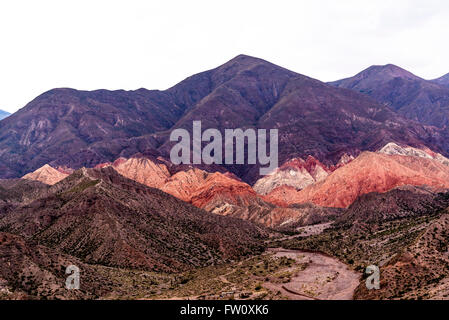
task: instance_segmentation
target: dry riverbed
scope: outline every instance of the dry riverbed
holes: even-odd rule
[[[299,300],[352,300],[355,288],[359,285],[361,275],[351,269],[345,264],[335,258],[319,253],[279,248],[270,248],[262,255],[251,257],[239,262],[203,268],[183,274],[173,276],[167,275],[167,279],[160,281],[158,287],[152,291],[160,291],[151,296],[142,292],[142,299],[186,299],[190,300],[213,299],[232,299],[257,300],[261,299],[276,300],[280,299]]]
[[[348,266],[336,259],[319,253],[314,253],[278,248],[276,249],[269,249],[269,252],[273,253],[275,257],[287,257],[307,266],[305,269],[295,274],[288,283],[280,283],[264,282],[264,287],[271,291],[279,291],[281,294],[289,299],[300,300],[352,300],[355,288],[360,284],[360,274],[350,269]]]

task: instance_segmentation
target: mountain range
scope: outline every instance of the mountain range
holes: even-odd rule
[[[314,259],[338,259],[361,275],[368,264],[377,263],[385,276],[380,291],[365,291],[363,277],[353,289],[354,299],[378,299],[444,297],[447,291],[447,267],[449,188],[449,91],[448,76],[428,81],[394,65],[372,66],[351,78],[325,83],[254,57],[239,55],[217,68],[196,74],[164,91],[141,89],[129,91],[54,89],[42,94],[0,123],[0,298],[38,298],[71,299],[172,297],[191,299],[211,291],[219,295],[232,290],[239,297],[278,297],[315,298],[311,289],[298,294],[286,291],[272,292],[268,289],[293,281],[306,285],[301,276],[320,268]],[[225,129],[279,129],[279,166],[266,176],[260,176],[258,165],[177,165],[170,162],[170,132],[181,127],[192,134],[192,121],[202,120],[202,129],[216,128],[223,134]],[[89,272],[80,292],[67,292],[63,285],[65,265],[74,264]],[[326,273],[323,279],[314,283],[328,283],[335,288],[338,275]],[[305,264],[293,259],[296,251],[300,257],[304,251],[315,257]],[[266,251],[268,247],[290,249],[286,256],[281,252]]]
[[[20,177],[46,164],[56,167],[65,166],[76,169],[113,161],[120,157],[128,157],[140,152],[156,151],[167,158],[172,144],[168,139],[170,131],[176,128],[183,128],[192,131],[192,120],[201,120],[203,130],[210,128],[263,128],[279,130],[279,161],[283,163],[293,158],[312,156],[327,165],[335,165],[344,154],[355,156],[366,150],[375,151],[391,141],[415,147],[426,146],[447,156],[449,149],[445,130],[407,120],[385,105],[361,93],[335,87],[274,65],[261,59],[240,55],[219,67],[190,77],[166,91],[140,89],[135,91],[79,91],[72,89],[54,89],[39,96],[23,108],[0,123],[0,157],[1,177],[8,178]],[[257,165],[227,165],[226,169],[249,183],[253,183],[260,177]]]
[[[4,177],[21,177],[53,185],[81,167],[112,167],[119,173],[142,184],[159,189],[187,202],[211,212],[243,218],[272,227],[289,222],[294,225],[301,221],[309,221],[300,210],[288,206],[312,203],[320,208],[307,215],[322,217],[313,221],[324,221],[322,207],[347,208],[358,196],[375,191],[384,192],[401,185],[430,185],[436,188],[446,187],[445,179],[446,165],[433,160],[444,159],[447,154],[447,130],[408,119],[396,108],[392,108],[375,93],[367,94],[361,87],[373,86],[377,91],[392,80],[419,83],[422,90],[441,86],[418,77],[394,65],[374,66],[351,78],[328,84],[312,79],[257,58],[240,55],[219,67],[190,77],[166,91],[114,91],[100,90],[88,92],[69,89],[55,89],[41,95],[15,114],[0,124],[0,142],[5,151],[0,155]],[[266,177],[259,177],[256,165],[190,166],[172,166],[168,159],[171,144],[168,140],[169,131],[180,127],[192,131],[191,122],[200,119],[204,130],[208,128],[278,128],[280,133],[279,144],[280,167]],[[435,173],[419,172],[422,165],[427,162],[436,168]],[[415,100],[410,100],[405,108],[414,109]],[[384,170],[384,182],[380,183],[379,169]],[[349,182],[346,190],[340,188]]]
[[[334,208],[345,208],[349,206],[361,196],[374,192],[386,192],[398,187],[410,185],[415,186],[426,186],[436,191],[448,188],[449,174],[449,159],[428,149],[419,149],[411,147],[402,147],[394,143],[390,143],[376,152],[363,152],[356,158],[343,157],[338,166],[326,167],[311,156],[306,160],[294,159],[287,162],[271,174],[261,178],[252,186],[246,183],[231,173],[209,172],[193,166],[177,166],[162,158],[139,154],[127,159],[120,158],[113,162],[100,164],[96,168],[111,168],[123,176],[147,186],[161,190],[195,206],[216,214],[239,218],[272,228],[280,228],[284,229],[330,221],[340,212]],[[34,172],[26,175],[22,179],[41,182],[52,185],[70,176],[70,170],[63,171],[46,165]]]

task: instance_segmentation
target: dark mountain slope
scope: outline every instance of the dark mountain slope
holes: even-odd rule
[[[156,189],[150,188],[123,177],[110,167],[103,169],[80,169],[62,181],[50,188],[50,194],[27,205],[16,209],[0,220],[0,230],[21,235],[38,243],[77,257],[85,262],[112,266],[161,271],[178,271],[240,257],[261,250],[264,234],[260,229],[245,221],[215,215],[199,209]]]
[[[381,268],[380,290],[367,290],[363,282],[358,288],[355,293],[355,299],[379,299],[383,300],[394,299],[409,299],[414,300],[418,299],[443,300],[447,300],[449,284],[447,278],[449,275],[449,259],[447,254],[449,243],[449,216],[446,211],[440,218],[436,219],[422,231],[418,238],[408,246],[402,248],[392,260]]]
[[[42,183],[37,181],[33,181],[22,179],[0,179],[0,217],[20,205],[31,201],[45,194],[48,190],[48,186]]]
[[[399,141],[419,145],[429,136],[428,129],[406,121],[387,108],[370,99],[365,99],[363,95],[346,90],[336,89],[319,81],[304,77],[300,77],[289,83],[278,103],[259,120],[259,127],[270,128],[275,127],[279,128],[281,163],[298,155],[305,158],[310,155],[327,162],[337,163],[341,156],[346,153],[356,155],[363,150],[375,150],[386,144],[386,141]]]
[[[368,95],[380,102],[386,104],[407,118],[429,125],[433,125],[439,127],[446,127],[449,123],[449,88],[434,82],[425,80],[416,76],[409,72],[394,65],[389,64],[384,66],[373,66],[361,72],[353,77],[333,82],[331,84],[338,87],[351,89]]]
[[[204,128],[211,127],[219,129],[230,128],[240,128],[255,125],[258,119],[270,109],[279,99],[283,90],[288,82],[300,75],[270,63],[261,59],[240,55],[214,70],[209,74],[210,93],[192,107],[186,115],[175,126],[191,129],[193,120],[202,120]],[[184,87],[187,83],[182,83],[178,86]]]
[[[385,193],[380,193],[374,192],[360,196],[337,220],[335,224],[343,226],[368,225],[379,224],[384,222],[413,217],[418,217],[431,214],[443,210],[449,206],[448,196],[445,194],[438,194],[425,187],[402,186]]]
[[[427,128],[406,120],[396,114],[387,107],[380,104],[362,94],[336,88],[305,76],[292,72],[262,60],[242,55],[237,57],[210,73],[204,74],[200,77],[204,83],[208,80],[213,91],[193,106],[174,127],[192,130],[192,120],[202,120],[203,130],[211,127],[220,129],[231,128],[256,128],[279,129],[279,148],[280,164],[294,157],[306,157],[311,155],[327,163],[336,163],[344,153],[357,154],[362,150],[374,150],[381,147],[390,141],[400,141],[405,144],[418,145],[430,144],[436,149],[445,149],[445,144],[438,140],[442,135],[434,128]],[[251,183],[258,175],[258,166],[227,166],[228,169]],[[166,155],[174,143],[166,142],[159,150]],[[223,81],[211,81],[215,77]],[[239,70],[235,75],[233,70]]]
[[[5,172],[2,176],[6,177],[29,172],[43,165],[59,159],[66,159],[62,164],[74,167],[78,167],[82,165],[95,164],[106,159],[109,155],[118,153],[113,148],[117,143],[110,145],[109,141],[148,134],[167,129],[171,127],[183,113],[183,109],[174,104],[170,96],[162,92],[141,89],[136,91],[113,91],[101,90],[88,92],[69,89],[54,89],[39,96],[22,109],[0,123],[0,145],[7,151],[0,156],[0,161],[9,168],[9,172]],[[118,148],[125,148],[126,144]]]

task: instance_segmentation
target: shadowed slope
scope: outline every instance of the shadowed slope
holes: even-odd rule
[[[80,169],[50,189],[50,195],[15,210],[0,220],[0,230],[20,234],[27,238],[31,238],[42,244],[75,256],[86,262],[112,266],[136,268],[161,271],[174,271],[187,269],[239,257],[260,250],[263,232],[249,223],[241,220],[218,216],[199,209],[158,190],[141,185],[120,175],[110,167],[103,169]]]

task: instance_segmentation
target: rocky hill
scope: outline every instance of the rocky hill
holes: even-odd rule
[[[156,189],[150,188],[121,176],[111,168],[103,169],[80,169],[65,179],[51,187],[47,195],[21,207],[17,208],[0,219],[0,231],[22,235],[26,239],[32,239],[39,244],[79,258],[84,262],[110,266],[162,271],[177,271],[224,261],[257,252],[263,248],[264,231],[247,222],[241,220],[215,215],[199,209]]]

